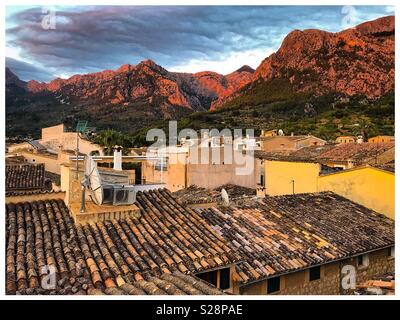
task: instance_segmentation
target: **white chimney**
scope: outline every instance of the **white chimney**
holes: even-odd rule
[[[113,169],[118,171],[122,171],[122,147],[118,146],[115,146],[114,148],[114,152],[113,159],[114,165]]]

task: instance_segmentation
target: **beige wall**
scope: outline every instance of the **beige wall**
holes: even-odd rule
[[[383,214],[393,219],[394,219],[395,201],[395,177],[394,173],[385,171],[371,167],[366,167],[320,176],[318,178],[318,191],[331,191],[373,210]]]
[[[43,128],[42,127],[41,134],[42,139],[47,140],[52,138],[55,136],[60,135],[65,132],[65,128],[64,124],[61,124],[53,126],[49,127]]]
[[[13,144],[7,147],[7,149],[8,153],[12,153],[17,152],[24,149],[33,149],[33,147],[27,142],[22,142],[24,143]]]
[[[220,152],[218,162],[211,157],[211,149],[210,152],[208,164],[200,164],[200,153],[198,153],[198,164],[189,163],[185,165],[187,153],[169,154],[167,171],[161,171],[155,170],[153,162],[144,162],[142,166],[142,177],[148,183],[157,183],[162,181],[166,184],[168,189],[172,191],[176,191],[191,185],[196,185],[204,188],[213,189],[225,184],[229,183],[251,188],[256,188],[256,171],[261,169],[255,165],[255,159],[251,156],[245,156],[250,165],[251,171],[247,174],[243,175],[239,175],[236,169],[245,167],[244,163],[237,164],[233,163],[230,164],[224,156],[223,148],[214,148]],[[242,152],[234,151],[236,153],[242,155]],[[234,162],[235,156],[232,162]]]
[[[73,132],[64,132],[62,133],[50,134],[46,134],[45,137],[39,140],[40,143],[47,148],[55,151],[59,151],[60,149],[69,150],[75,150],[77,145],[76,141],[77,137],[77,133]],[[98,145],[94,144],[87,140],[79,137],[79,149],[81,153],[89,154],[93,151],[99,151],[100,155],[103,155],[102,148]]]
[[[265,166],[265,182],[266,194],[271,196],[293,194],[293,180],[294,182],[294,193],[306,193],[317,192],[317,180],[320,170],[320,164],[314,163],[297,162],[273,161],[265,160],[264,164]]]
[[[170,158],[167,165],[167,170],[162,171],[155,168],[155,161],[142,161],[142,182],[146,184],[153,183],[165,183],[167,188],[171,191],[176,191],[186,187],[186,167],[185,163],[186,155],[185,153],[181,153],[177,154],[170,154],[169,156]]]
[[[394,272],[395,259],[388,256],[388,249],[383,249],[368,254],[369,258],[369,267],[356,267],[356,257],[337,262],[326,264],[321,266],[321,278],[313,281],[309,281],[309,270],[304,270],[280,276],[280,291],[272,294],[285,295],[329,295],[348,294],[352,291],[341,290],[341,278],[342,280],[341,270],[344,265],[351,265],[355,267],[356,273],[356,283],[359,284],[371,279],[376,276],[383,275],[389,272]],[[267,280],[263,280],[235,290],[245,295],[263,295],[267,294]]]
[[[18,152],[18,154],[24,156],[30,164],[31,163],[43,163],[45,166],[45,170],[53,173],[60,174],[60,168],[57,157],[56,155],[48,155],[26,151],[20,151],[22,152]]]
[[[197,164],[189,163],[187,166],[187,186],[194,185],[210,189],[213,189],[225,184],[235,184],[241,186],[252,188],[256,187],[256,172],[255,158],[252,156],[244,154],[240,151],[233,151],[233,153],[225,154],[224,148],[213,148],[208,149],[209,153],[208,157],[209,160],[207,164],[201,164],[201,156],[200,151],[197,156],[198,158]],[[244,169],[248,166],[248,170]],[[204,152],[206,149],[201,151]]]
[[[339,143],[355,143],[356,141],[356,137],[348,136],[341,136],[337,138],[336,137],[336,142]]]
[[[292,137],[288,136],[275,136],[261,141],[261,149],[264,151],[273,151],[286,150],[291,151],[297,150],[301,148],[316,145],[323,145],[327,143],[325,141],[312,136],[302,139],[296,140]]]

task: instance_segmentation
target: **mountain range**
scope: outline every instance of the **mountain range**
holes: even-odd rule
[[[54,116],[54,121],[72,122],[78,117],[85,117],[99,127],[107,127],[117,122],[120,129],[136,130],[157,120],[164,119],[180,118],[194,112],[214,111],[240,104],[255,105],[268,101],[286,99],[279,93],[288,90],[295,94],[308,94],[316,97],[334,93],[342,97],[362,96],[371,100],[377,99],[394,90],[394,16],[388,16],[335,33],[312,29],[302,31],[294,30],[285,37],[279,50],[263,60],[256,70],[246,65],[229,74],[224,75],[209,71],[194,73],[180,73],[168,71],[151,60],[145,60],[136,65],[126,64],[115,70],[108,70],[82,75],[75,75],[67,79],[55,79],[48,83],[41,83],[34,80],[26,82],[19,79],[10,69],[6,69],[6,89],[7,129],[10,135],[23,132],[13,120],[22,115],[28,119],[39,119],[41,125],[53,122],[48,115]]]

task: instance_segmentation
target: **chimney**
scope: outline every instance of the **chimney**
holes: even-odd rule
[[[116,146],[113,148],[114,152],[114,157],[113,159],[114,165],[113,169],[118,171],[122,171],[122,147],[120,146]]]

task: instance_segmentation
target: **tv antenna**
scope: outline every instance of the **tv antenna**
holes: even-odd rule
[[[79,167],[78,163],[79,151],[79,138],[83,136],[87,130],[87,126],[88,122],[86,121],[78,121],[77,125],[76,126],[76,168],[76,178],[78,181],[79,177]]]

